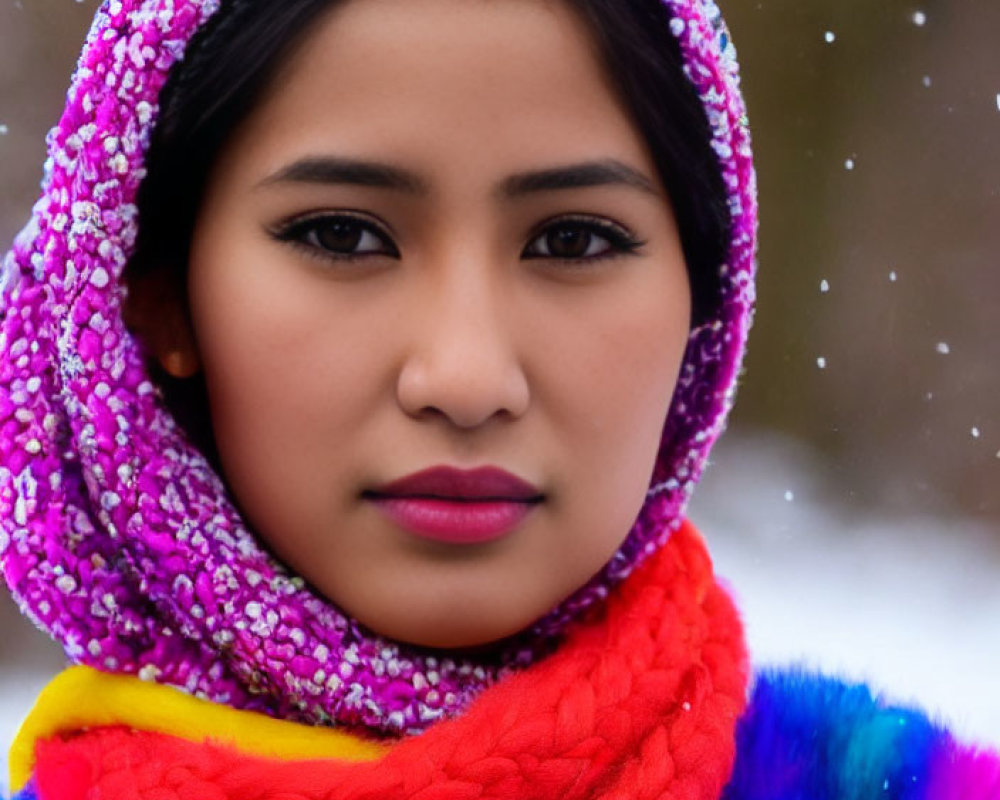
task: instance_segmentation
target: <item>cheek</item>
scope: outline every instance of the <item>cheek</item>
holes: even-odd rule
[[[604,473],[610,468],[622,471],[623,480],[634,480],[638,469],[649,478],[687,342],[689,327],[689,305],[686,276],[672,273],[656,279],[637,282],[635,286],[593,304],[559,337],[561,344],[550,360],[553,378],[549,383],[566,420],[573,420],[576,430],[563,433],[589,448],[589,458],[581,460],[580,467]],[[580,318],[587,320],[584,329],[579,326]]]
[[[615,329],[615,336],[609,338],[601,379],[591,379],[592,391],[588,401],[588,409],[600,424],[591,426],[589,465],[585,479],[595,485],[589,497],[602,503],[602,510],[616,524],[630,527],[643,504],[659,448],[663,426],[669,409],[686,340],[687,328],[682,325],[664,325],[661,317],[646,319],[635,317],[632,324]]]
[[[688,337],[690,307],[686,276],[682,268],[627,285],[562,318],[551,311],[531,334],[537,342],[548,341],[546,363],[536,365],[541,389],[538,399],[552,427],[550,431],[561,458],[559,503],[568,542],[558,558],[575,563],[576,578],[581,582],[599,569],[620,545],[643,505]]]
[[[308,500],[328,494],[319,477],[342,462],[353,432],[362,424],[379,382],[374,369],[379,360],[357,330],[371,327],[373,321],[358,319],[357,304],[345,304],[332,293],[323,294],[321,281],[303,279],[301,265],[297,271],[252,240],[252,246],[228,246],[224,238],[214,236],[193,246],[189,286],[192,318],[208,389],[214,437],[226,477],[247,516],[262,530],[281,530],[289,526],[287,508],[306,509]],[[277,497],[289,502],[272,502]]]

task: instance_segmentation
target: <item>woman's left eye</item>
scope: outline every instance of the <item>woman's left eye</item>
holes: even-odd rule
[[[616,224],[601,220],[569,218],[561,220],[549,225],[529,243],[522,254],[523,258],[551,258],[569,261],[584,261],[595,260],[633,252],[644,244],[626,229]]]

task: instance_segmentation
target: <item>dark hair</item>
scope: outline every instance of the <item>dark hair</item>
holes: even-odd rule
[[[135,252],[126,273],[129,278],[164,267],[176,272],[183,295],[190,243],[208,174],[222,148],[276,78],[286,59],[309,33],[318,17],[335,6],[338,0],[223,0],[222,8],[193,36],[183,60],[174,66],[160,95],[160,118],[152,134],[146,161],[147,172],[138,194],[139,228]],[[717,306],[721,265],[726,257],[731,221],[724,184],[703,107],[684,71],[679,45],[669,30],[670,16],[663,0],[568,0],[589,25],[609,73],[647,143],[662,182],[668,192],[677,222],[692,288],[693,325],[705,321]],[[212,452],[204,407],[204,388],[200,381],[177,381],[153,368],[175,417],[204,449]]]

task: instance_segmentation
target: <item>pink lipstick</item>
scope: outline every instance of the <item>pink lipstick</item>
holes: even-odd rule
[[[363,493],[384,513],[397,524],[415,535],[432,540],[454,544],[475,544],[495,540],[511,532],[544,498],[538,489],[514,475],[501,469],[492,467],[464,470],[444,466],[427,469]]]

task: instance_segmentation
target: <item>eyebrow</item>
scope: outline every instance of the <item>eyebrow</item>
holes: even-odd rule
[[[500,195],[509,199],[535,192],[570,189],[574,188],[619,185],[638,189],[654,195],[658,194],[651,181],[642,173],[615,159],[605,159],[559,167],[515,174],[505,179],[500,186]]]
[[[255,188],[276,184],[294,183],[317,184],[344,184],[395,190],[414,195],[428,195],[431,187],[422,177],[410,171],[385,163],[326,156],[313,156],[298,160],[263,179]],[[498,197],[512,199],[539,192],[603,186],[624,186],[659,195],[653,183],[642,173],[615,159],[610,158],[512,174],[501,181],[496,190]]]

